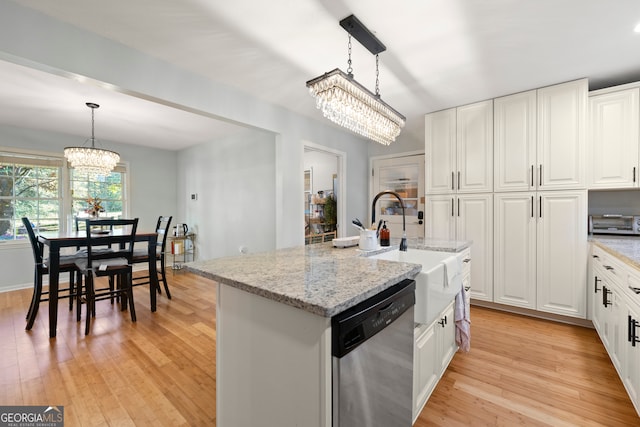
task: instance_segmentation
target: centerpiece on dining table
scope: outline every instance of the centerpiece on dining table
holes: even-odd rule
[[[93,219],[97,219],[100,213],[105,211],[102,205],[102,199],[95,197],[96,198],[90,197],[86,200],[89,206],[85,211],[89,216],[89,217]]]

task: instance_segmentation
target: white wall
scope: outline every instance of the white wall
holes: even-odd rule
[[[248,130],[245,134],[197,146],[181,151],[178,156],[179,184],[178,192],[184,203],[180,203],[185,221],[197,235],[196,259],[207,259],[240,254],[239,247],[244,247],[247,252],[257,252],[275,249],[275,175],[275,134]],[[191,194],[197,194],[197,200],[191,200]]]
[[[153,230],[159,215],[177,215],[177,156],[176,152],[123,144],[101,140],[103,147],[119,152],[123,161],[127,162],[129,167],[129,216],[140,218],[139,230]],[[0,243],[0,291],[32,286],[33,276],[33,257],[28,241],[17,243]],[[63,148],[79,137],[60,134],[0,125],[0,146],[32,150],[55,155],[62,155]]]

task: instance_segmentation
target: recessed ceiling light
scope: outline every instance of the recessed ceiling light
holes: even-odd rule
[[[640,33],[640,23],[638,23],[634,28],[634,32],[639,33]]]

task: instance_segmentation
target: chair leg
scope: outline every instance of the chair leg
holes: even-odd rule
[[[75,293],[75,277],[74,271],[70,271],[69,274],[69,311],[73,310],[74,299]]]
[[[129,307],[131,319],[132,323],[137,321],[135,309],[134,300],[132,281],[132,272],[127,274],[125,278],[126,282],[125,287],[126,285],[126,290],[129,302]]]
[[[32,298],[32,302],[28,314],[27,321],[26,330],[31,330],[35,321],[37,315],[42,294],[43,278],[41,274],[36,270],[34,279],[35,281],[34,288],[34,292]]]
[[[165,268],[165,262],[164,257],[165,256],[161,257],[161,269],[160,274],[161,272],[161,280],[163,283],[168,300],[169,299],[171,299],[171,295],[168,287]]]
[[[87,307],[86,312],[86,316],[85,335],[88,335],[90,330],[91,317],[95,317],[94,285],[92,276],[89,272],[86,277],[85,284],[86,305]]]
[[[82,280],[83,276],[79,271],[77,275],[76,290],[76,297],[75,295],[76,303],[76,314],[77,322],[80,322],[81,318],[81,313],[82,299],[83,291],[82,293],[83,285]]]
[[[26,320],[28,320],[31,316],[36,299],[36,293],[37,295],[36,288],[36,284],[38,279],[38,275],[37,266],[34,270],[34,287],[32,295],[32,297],[28,311],[26,315]]]

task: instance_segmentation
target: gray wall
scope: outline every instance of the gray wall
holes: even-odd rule
[[[178,156],[180,213],[184,220],[197,235],[197,259],[207,259],[239,254],[242,246],[248,252],[257,252],[275,249],[275,169],[275,135],[265,132],[249,131],[245,134],[197,146],[181,151]],[[198,195],[196,200],[191,199],[192,194]]]

